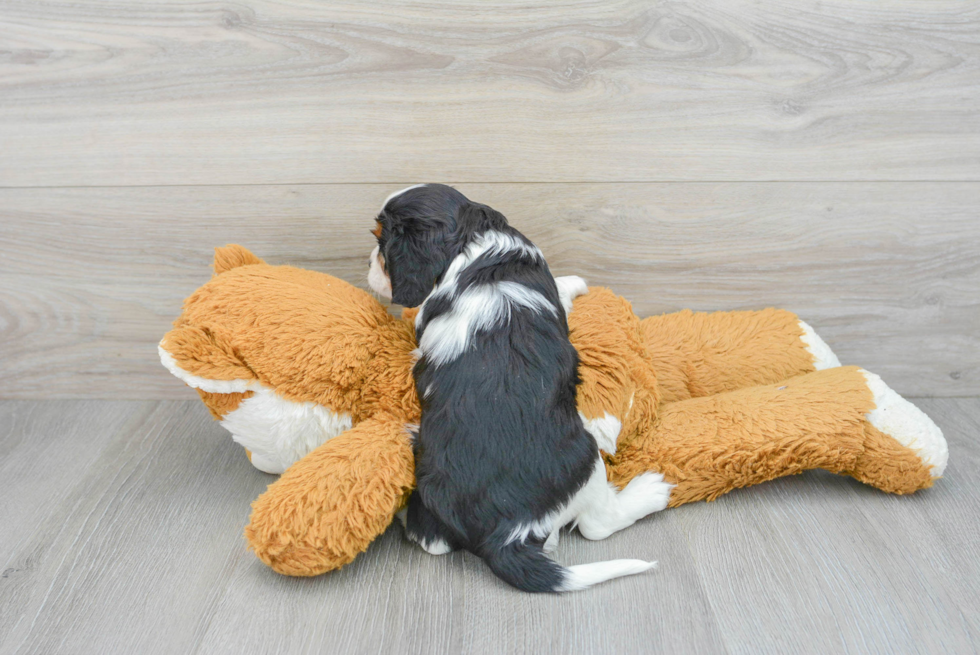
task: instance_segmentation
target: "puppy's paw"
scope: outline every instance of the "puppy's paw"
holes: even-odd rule
[[[559,535],[560,531],[556,529],[549,535],[547,539],[544,543],[542,548],[544,553],[549,554],[553,553],[556,550],[559,543]]]
[[[435,537],[431,539],[421,538],[414,535],[406,527],[404,534],[409,541],[418,545],[424,550],[431,555],[443,555],[452,552],[453,548],[444,540],[438,537]],[[396,516],[399,520],[404,520],[403,515],[400,511]]]
[[[428,554],[438,556],[450,553],[453,549],[448,543],[440,539],[429,542],[422,540],[419,544]]]
[[[660,473],[647,472],[636,477],[617,495],[621,508],[638,519],[651,513],[663,510],[667,507],[672,490],[675,486],[665,481]]]

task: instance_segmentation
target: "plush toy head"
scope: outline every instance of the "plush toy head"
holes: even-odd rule
[[[279,572],[292,575],[315,575],[347,564],[389,525],[415,486],[410,429],[420,412],[411,374],[415,344],[410,311],[395,319],[371,296],[334,277],[285,266],[269,266],[239,245],[216,250],[214,277],[186,300],[183,312],[160,343],[160,358],[170,371],[193,388],[261,470],[282,474],[255,503],[246,536],[257,557]],[[561,277],[557,284],[577,299],[568,317],[570,337],[580,356],[578,406],[585,425],[606,454],[609,480],[621,487],[638,474],[655,471],[673,486],[669,506],[714,498],[733,489],[814,468],[846,474],[888,492],[907,493],[931,486],[947,464],[946,443],[933,421],[871,374],[856,367],[841,367],[824,342],[793,314],[779,310],[701,314],[682,312],[639,320],[627,301],[604,289],[587,289]]]
[[[286,266],[270,267],[239,245],[216,250],[214,277],[186,300],[183,313],[160,344],[161,359],[171,372],[196,389],[215,417],[223,420],[237,441],[250,451],[253,464],[265,472],[280,473],[313,448],[375,414],[388,413],[407,423],[417,422],[419,409],[410,373],[415,345],[412,323],[394,318],[371,295],[334,277]]]

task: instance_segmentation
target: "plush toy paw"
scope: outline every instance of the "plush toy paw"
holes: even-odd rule
[[[584,279],[578,276],[563,276],[555,279],[562,305],[567,316],[571,311],[573,302],[575,298],[588,292],[588,286]]]
[[[861,372],[874,396],[875,409],[867,414],[867,420],[876,428],[917,453],[925,465],[931,467],[930,474],[934,479],[943,475],[948,459],[948,448],[941,430],[924,412],[886,385],[879,376],[862,369]]]
[[[814,366],[815,370],[822,370],[841,366],[840,361],[827,344],[816,333],[810,325],[803,321],[799,321],[799,326],[804,332],[800,339],[805,343],[807,351],[814,357]]]

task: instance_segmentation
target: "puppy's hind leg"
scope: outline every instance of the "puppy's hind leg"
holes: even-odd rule
[[[560,528],[555,528],[547,538],[542,547],[543,552],[546,554],[551,554],[556,550],[559,542]]]
[[[649,514],[666,508],[673,485],[664,481],[663,476],[657,473],[644,473],[634,478],[623,490],[618,492],[607,480],[605,468],[600,457],[595,471],[589,481],[576,496],[572,503],[577,509],[575,520],[580,533],[587,538],[594,540],[603,539],[616,532],[631,525]]]
[[[428,553],[434,555],[441,555],[449,553],[456,549],[451,536],[448,531],[438,518],[427,509],[421,501],[418,493],[413,493],[409,501],[407,509],[399,513],[399,519],[403,522],[406,536],[409,540],[418,544]]]

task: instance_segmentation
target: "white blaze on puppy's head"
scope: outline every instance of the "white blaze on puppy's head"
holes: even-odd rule
[[[422,183],[412,185],[392,193],[388,196],[386,198],[382,204],[381,211],[383,211],[389,202],[393,199],[404,193],[413,189],[425,187],[427,184]]]
[[[392,291],[390,279],[385,270],[381,257],[378,246],[375,246],[371,253],[369,260],[370,266],[368,276],[368,283],[372,290],[388,300],[392,299]]]
[[[386,270],[383,257],[380,253],[380,246],[376,246],[370,255],[369,262],[368,283],[371,289],[384,298],[390,300],[392,299],[392,289],[390,277]],[[384,213],[386,207],[391,200],[408,191],[417,188],[424,187],[426,184],[416,184],[397,191],[389,195],[382,204],[381,213]],[[371,233],[380,240],[382,227],[379,217],[376,227]]]

